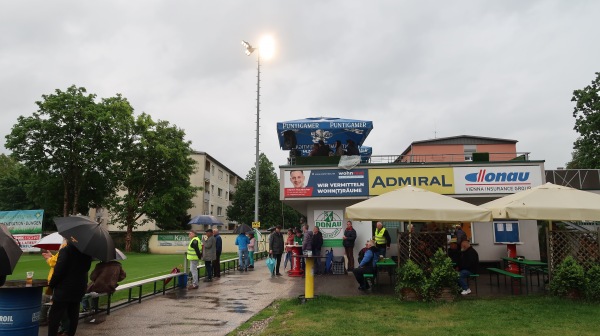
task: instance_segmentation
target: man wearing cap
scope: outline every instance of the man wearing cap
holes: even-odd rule
[[[198,289],[198,267],[199,261],[202,256],[201,250],[202,244],[195,231],[191,230],[187,233],[190,240],[187,251],[187,259],[189,262],[192,275],[192,285],[189,286],[188,289]]]
[[[216,258],[216,246],[215,239],[213,236],[213,230],[208,228],[205,232],[203,258],[205,265],[206,277],[203,282],[208,282],[212,281],[213,274],[213,270],[212,263]]]
[[[460,244],[464,241],[469,239],[468,238],[466,234],[462,229],[462,225],[461,224],[457,224],[455,227],[455,235],[457,240],[457,244],[461,245]]]
[[[456,238],[452,238],[449,243],[449,246],[447,254],[448,256],[452,261],[457,268],[460,261],[460,258],[461,252],[458,246],[457,240]]]

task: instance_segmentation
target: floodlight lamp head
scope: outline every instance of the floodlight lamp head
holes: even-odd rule
[[[241,44],[244,46],[245,50],[245,54],[248,56],[250,56],[256,49],[257,48],[253,48],[248,42],[242,40]]]

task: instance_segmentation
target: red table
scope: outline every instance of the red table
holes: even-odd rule
[[[300,245],[286,245],[287,248],[292,248],[291,268],[288,272],[288,276],[295,277],[300,277],[304,275],[304,271],[301,268],[301,262],[302,250],[302,246]]]

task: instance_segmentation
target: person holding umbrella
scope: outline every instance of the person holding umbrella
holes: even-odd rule
[[[250,241],[243,230],[240,229],[239,235],[238,235],[234,244],[238,246],[239,266],[239,270],[243,272],[244,271],[248,271],[248,245]]]
[[[88,272],[91,266],[92,257],[84,254],[77,249],[73,243],[69,240],[66,246],[61,249],[49,285],[53,292],[53,301],[49,315],[49,320],[48,335],[51,336],[57,335],[62,316],[66,311],[69,322],[69,334],[74,336],[78,326],[79,310],[80,303],[86,291],[88,275]]]
[[[188,289],[198,289],[198,267],[199,261],[202,257],[202,254],[200,250],[202,248],[202,244],[199,238],[194,230],[190,230],[187,235],[190,239],[188,246],[186,257],[190,264],[190,268],[192,275],[192,285],[189,286]]]
[[[18,260],[23,252],[18,242],[12,235],[8,229],[4,224],[0,224],[0,286],[3,286],[6,280],[7,275],[11,275]]]

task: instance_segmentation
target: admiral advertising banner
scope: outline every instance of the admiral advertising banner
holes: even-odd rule
[[[343,247],[343,234],[344,230],[343,221],[343,210],[314,210],[315,226],[319,227],[319,229],[323,236],[323,247]]]
[[[540,166],[505,166],[503,167],[477,166],[471,167],[454,167],[455,194],[479,194],[502,193],[510,194],[529,189],[542,184],[542,174]]]
[[[42,210],[20,210],[16,211],[0,211],[0,223],[5,224],[11,233],[19,243],[24,252],[35,252],[40,250],[37,248],[33,248],[32,245],[37,243],[41,239],[42,233],[42,223],[44,211]]]
[[[390,191],[409,185],[441,194],[454,194],[454,178],[452,168],[406,168],[404,169],[369,169],[369,177],[370,195],[374,196],[383,194]]]
[[[314,197],[336,197],[359,196],[368,196],[368,174],[366,169],[361,169],[345,170],[336,169],[332,170],[290,170],[284,172],[284,198]]]

